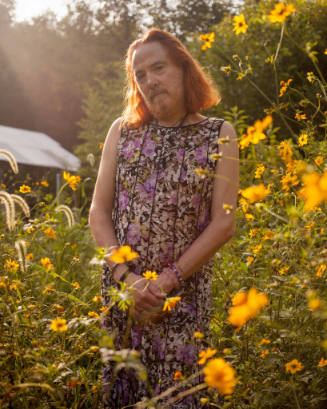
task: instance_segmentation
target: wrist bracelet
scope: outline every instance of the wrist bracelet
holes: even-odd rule
[[[175,264],[172,264],[168,263],[169,268],[173,270],[181,286],[182,285],[186,282],[185,281],[178,270]]]

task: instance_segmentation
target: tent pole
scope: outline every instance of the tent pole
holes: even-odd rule
[[[56,175],[56,195],[58,195],[60,189],[60,185],[61,177],[60,179],[61,173],[57,172]]]

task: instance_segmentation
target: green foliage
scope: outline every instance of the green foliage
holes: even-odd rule
[[[297,132],[300,128],[298,122],[293,118],[296,112],[304,112],[308,115],[314,115],[316,105],[322,104],[326,96],[317,82],[313,88],[306,77],[306,72],[313,72],[316,77],[320,78],[316,65],[312,57],[313,52],[319,64],[320,70],[323,74],[327,69],[327,59],[323,53],[326,47],[325,40],[327,36],[326,20],[327,16],[327,9],[324,1],[294,1],[297,11],[288,18],[284,31],[281,36],[281,24],[271,23],[267,17],[269,13],[274,7],[275,1],[260,1],[248,0],[238,12],[244,14],[248,27],[246,34],[235,35],[232,16],[228,16],[218,25],[212,27],[215,33],[215,40],[211,49],[201,50],[198,34],[194,37],[194,41],[189,45],[193,53],[208,70],[218,85],[222,95],[222,103],[211,113],[223,115],[223,110],[230,109],[235,106],[246,111],[250,119],[254,120],[263,116],[266,108],[266,113],[276,113],[275,122],[282,129],[284,137],[292,137],[292,131]],[[279,97],[280,88],[280,80],[287,81],[289,77],[293,79],[292,88],[285,96]],[[287,127],[285,124],[284,117],[291,117]],[[318,134],[321,138],[324,134],[321,128]],[[275,63],[270,62],[275,58]]]
[[[212,299],[214,314],[211,326],[211,344],[235,370],[238,381],[231,397],[219,396],[219,407],[234,409],[325,409],[327,402],[326,388],[327,372],[322,358],[327,359],[327,258],[326,245],[327,153],[326,132],[327,116],[326,79],[326,1],[294,1],[296,12],[287,18],[284,24],[271,24],[267,16],[277,2],[247,0],[242,11],[249,26],[247,32],[236,36],[232,29],[232,18],[228,17],[214,28],[216,37],[211,49],[203,51],[196,33],[190,45],[193,52],[206,65],[221,88],[224,98],[222,104],[211,111],[233,123],[240,137],[241,155],[241,195],[236,213],[237,231],[233,239],[216,253]],[[108,64],[99,65],[94,83],[87,87],[84,107],[85,117],[80,123],[81,137],[85,142],[78,151],[86,170],[75,194],[84,195],[84,204],[73,208],[75,224],[69,228],[65,213],[54,211],[59,203],[71,204],[77,202],[66,184],[56,198],[42,185],[23,196],[33,206],[31,218],[27,218],[17,206],[14,229],[6,228],[6,211],[1,201],[0,212],[0,406],[4,408],[96,408],[101,401],[100,358],[97,347],[102,346],[103,358],[138,369],[142,378],[146,377],[137,353],[128,350],[114,351],[112,334],[104,334],[99,327],[99,266],[90,262],[99,256],[88,229],[84,213],[87,202],[88,177],[93,187],[100,154],[99,145],[113,119],[118,116],[121,109],[123,80],[118,66],[108,70]],[[268,296],[268,303],[258,315],[236,330],[228,321],[234,295],[253,287]],[[263,184],[268,190],[260,200],[246,200],[243,195],[247,186]],[[125,310],[132,302],[126,286],[119,291],[109,289],[113,298]],[[216,392],[202,383],[200,395],[210,405],[217,407]],[[90,31],[88,13],[80,1],[86,19],[74,20],[83,33]],[[292,375],[286,367],[294,358],[301,363]],[[58,318],[66,319],[62,333],[52,328]],[[272,114],[272,124],[261,129],[261,121],[267,114]],[[94,167],[86,166],[90,152],[94,155]],[[286,81],[292,79],[281,96],[281,80]],[[286,145],[290,148],[288,156],[281,155]],[[205,349],[207,340],[199,340]],[[317,206],[308,205],[317,199]],[[145,402],[143,408],[152,405]]]

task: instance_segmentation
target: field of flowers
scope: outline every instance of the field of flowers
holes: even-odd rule
[[[204,407],[243,409],[327,409],[327,161],[327,85],[322,66],[326,66],[327,44],[307,41],[304,45],[291,35],[292,27],[304,20],[310,6],[327,14],[327,3],[322,0],[304,2],[299,0],[292,3],[266,1],[248,8],[210,33],[203,33],[194,42],[207,65],[215,64],[219,46],[227,26],[237,42],[246,42],[246,35],[255,37],[251,29],[262,32],[262,42],[266,41],[267,57],[258,61],[254,52],[248,56],[231,53],[228,64],[220,67],[232,88],[238,89],[240,81],[248,81],[266,104],[261,115],[255,118],[242,109],[233,108],[223,116],[235,125],[239,137],[241,172],[241,183],[238,209],[233,209],[227,202],[224,206],[226,212],[237,212],[237,233],[215,256],[211,348],[204,347],[199,356],[199,368],[204,372],[204,382],[198,388],[183,393],[199,393]],[[0,408],[97,408],[101,400],[101,355],[113,354],[117,362],[137,364],[137,355],[114,350],[111,335],[100,330],[100,314],[111,313],[101,306],[99,264],[104,252],[96,248],[88,228],[85,212],[72,206],[72,195],[84,193],[85,181],[64,171],[62,188],[56,197],[49,193],[49,184],[47,180],[21,184],[12,195],[4,184],[0,191]],[[293,66],[289,69],[279,64],[280,58],[289,58],[292,50],[284,45],[285,38],[294,43],[309,70],[298,70]],[[271,67],[270,82],[273,91],[270,96],[258,85],[261,77],[255,74],[267,66]],[[121,292],[114,294],[116,302],[125,308],[128,290],[124,285]],[[171,373],[177,388],[188,383],[181,372]],[[13,173],[20,172],[10,152],[1,151],[7,158]],[[169,310],[179,300],[171,299],[164,306]],[[204,169],[198,169],[198,177],[210,177]],[[273,29],[275,42],[263,35]],[[156,398],[141,407],[156,407]],[[200,344],[204,341],[200,332],[193,335]],[[156,279],[155,273],[149,271],[146,279]],[[119,256],[130,257],[128,248]],[[306,32],[303,24],[303,38],[310,37]]]

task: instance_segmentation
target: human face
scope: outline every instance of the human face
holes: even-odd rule
[[[170,57],[166,48],[158,42],[151,42],[140,45],[134,52],[132,59],[132,67],[136,83],[145,103],[152,114],[156,118],[163,124],[173,123],[185,115],[184,85],[183,70],[174,63]]]

